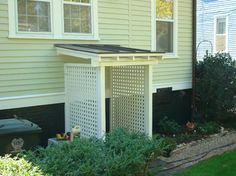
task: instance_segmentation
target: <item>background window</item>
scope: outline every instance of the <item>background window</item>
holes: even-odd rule
[[[91,33],[91,4],[90,0],[64,0],[64,32],[67,33]]]
[[[51,26],[50,7],[50,2],[37,0],[34,1],[30,0],[17,0],[17,4],[18,24],[18,31],[38,32],[51,32]]]
[[[218,34],[225,34],[226,32],[226,18],[217,18],[217,31],[216,29],[217,33]]]
[[[156,0],[156,48],[157,46],[156,51],[161,52],[173,53],[173,37],[174,19],[173,15],[174,16],[173,12],[174,4],[173,0]]]
[[[218,52],[226,51],[227,46],[227,42],[226,39],[227,41],[226,30],[226,17],[219,17],[217,18],[216,19],[216,26],[215,43],[215,51]]]

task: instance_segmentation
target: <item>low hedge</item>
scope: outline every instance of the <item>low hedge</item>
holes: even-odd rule
[[[13,157],[13,158],[8,155],[7,155],[3,157],[0,156],[0,175],[3,176],[42,176],[46,175],[37,167],[32,165],[32,163],[28,161],[23,158]]]
[[[125,176],[136,175],[140,176],[148,174],[149,165],[158,155],[165,154],[174,148],[172,142],[171,144],[163,138],[155,138],[151,139],[146,135],[139,133],[133,133],[123,129],[117,129],[111,133],[107,134],[105,140],[93,138],[87,139],[78,139],[72,142],[61,145],[52,145],[46,148],[39,148],[34,151],[28,151],[18,156],[21,157],[30,162],[35,166],[39,167],[43,172],[49,175],[62,176],[66,175],[69,176],[98,176],[103,175],[118,176],[120,175]]]
[[[44,175],[53,176],[81,176],[79,175],[88,176],[107,175],[114,176],[122,175],[123,176],[139,175],[137,176],[147,175],[149,170],[149,164],[160,155],[166,155],[175,148],[175,143],[168,139],[158,137],[154,137],[151,139],[147,136],[143,134],[130,132],[124,129],[117,129],[111,133],[107,134],[105,140],[93,138],[87,139],[77,139],[72,142],[59,145],[52,145],[46,148],[39,148],[33,151],[27,151],[18,155],[18,157],[11,158],[10,156],[0,157],[0,175],[7,176],[11,175],[12,176],[40,176]]]

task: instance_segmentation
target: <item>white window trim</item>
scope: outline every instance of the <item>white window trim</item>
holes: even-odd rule
[[[174,2],[174,13],[173,20],[169,20],[172,21],[173,21],[173,53],[164,53],[166,54],[162,57],[165,58],[179,58],[178,55],[178,44],[177,46],[178,40],[177,42],[178,38],[178,0],[173,0]],[[151,30],[152,32],[151,37],[152,35],[151,44],[151,49],[152,51],[156,51],[156,0],[151,0],[151,7],[152,5],[151,14],[151,24],[152,28]],[[168,20],[163,20],[166,21]]]
[[[82,33],[74,34],[76,33],[69,34],[71,33],[64,33],[64,29],[63,22],[64,24],[63,16],[64,12],[63,7],[63,0],[41,0],[44,1],[51,2],[51,32],[17,32],[18,25],[17,24],[17,8],[16,10],[17,4],[17,0],[8,0],[8,4],[9,26],[9,38],[14,38],[45,39],[52,39],[73,40],[99,40],[98,31],[98,23],[97,0],[92,0],[91,5],[92,6],[91,11],[91,15],[92,33],[88,34]],[[59,15],[57,14],[61,14],[61,18],[54,18]]]
[[[228,20],[229,14],[224,14],[222,15],[215,15],[214,18],[214,36],[213,51],[215,53],[219,52],[217,51],[216,50],[216,35],[225,35],[226,37],[226,50],[222,52],[228,52],[228,37],[229,23],[228,25],[229,18]],[[217,33],[216,29],[217,25],[217,19],[220,18],[225,18],[226,20],[226,33],[224,34],[217,34],[216,31]]]

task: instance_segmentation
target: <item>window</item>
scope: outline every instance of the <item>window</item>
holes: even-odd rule
[[[18,0],[17,3],[18,24],[18,31],[23,31],[28,32],[26,31],[35,32],[51,32],[51,19],[50,10],[51,12],[50,6],[51,6],[50,2],[44,1],[36,1],[22,0]]]
[[[215,20],[215,45],[214,43],[215,52],[223,52],[221,51],[226,52],[228,50],[227,47],[228,43],[227,45],[227,25],[228,27],[227,21],[228,21],[226,16],[222,16],[220,17],[216,17]]]
[[[174,15],[174,1],[172,0],[156,0],[156,51],[160,52],[173,53],[174,53],[174,28],[175,24]]]
[[[82,0],[81,2],[78,0],[64,0],[64,32],[67,33],[91,33],[91,5],[89,0]]]
[[[9,37],[18,38],[30,38],[63,39],[68,39],[95,40],[98,38],[97,15],[97,0],[8,0],[9,14]]]

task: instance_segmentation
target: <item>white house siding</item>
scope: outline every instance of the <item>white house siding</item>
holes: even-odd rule
[[[211,42],[214,49],[214,20],[215,16],[222,15],[228,15],[228,26],[229,24],[228,31],[228,51],[234,59],[235,58],[236,58],[236,9],[236,1],[234,0],[198,0],[197,9],[197,45],[204,40],[211,41],[209,42],[204,42],[200,44],[197,51],[199,60],[202,59],[208,49],[209,53],[213,52],[210,44]]]

